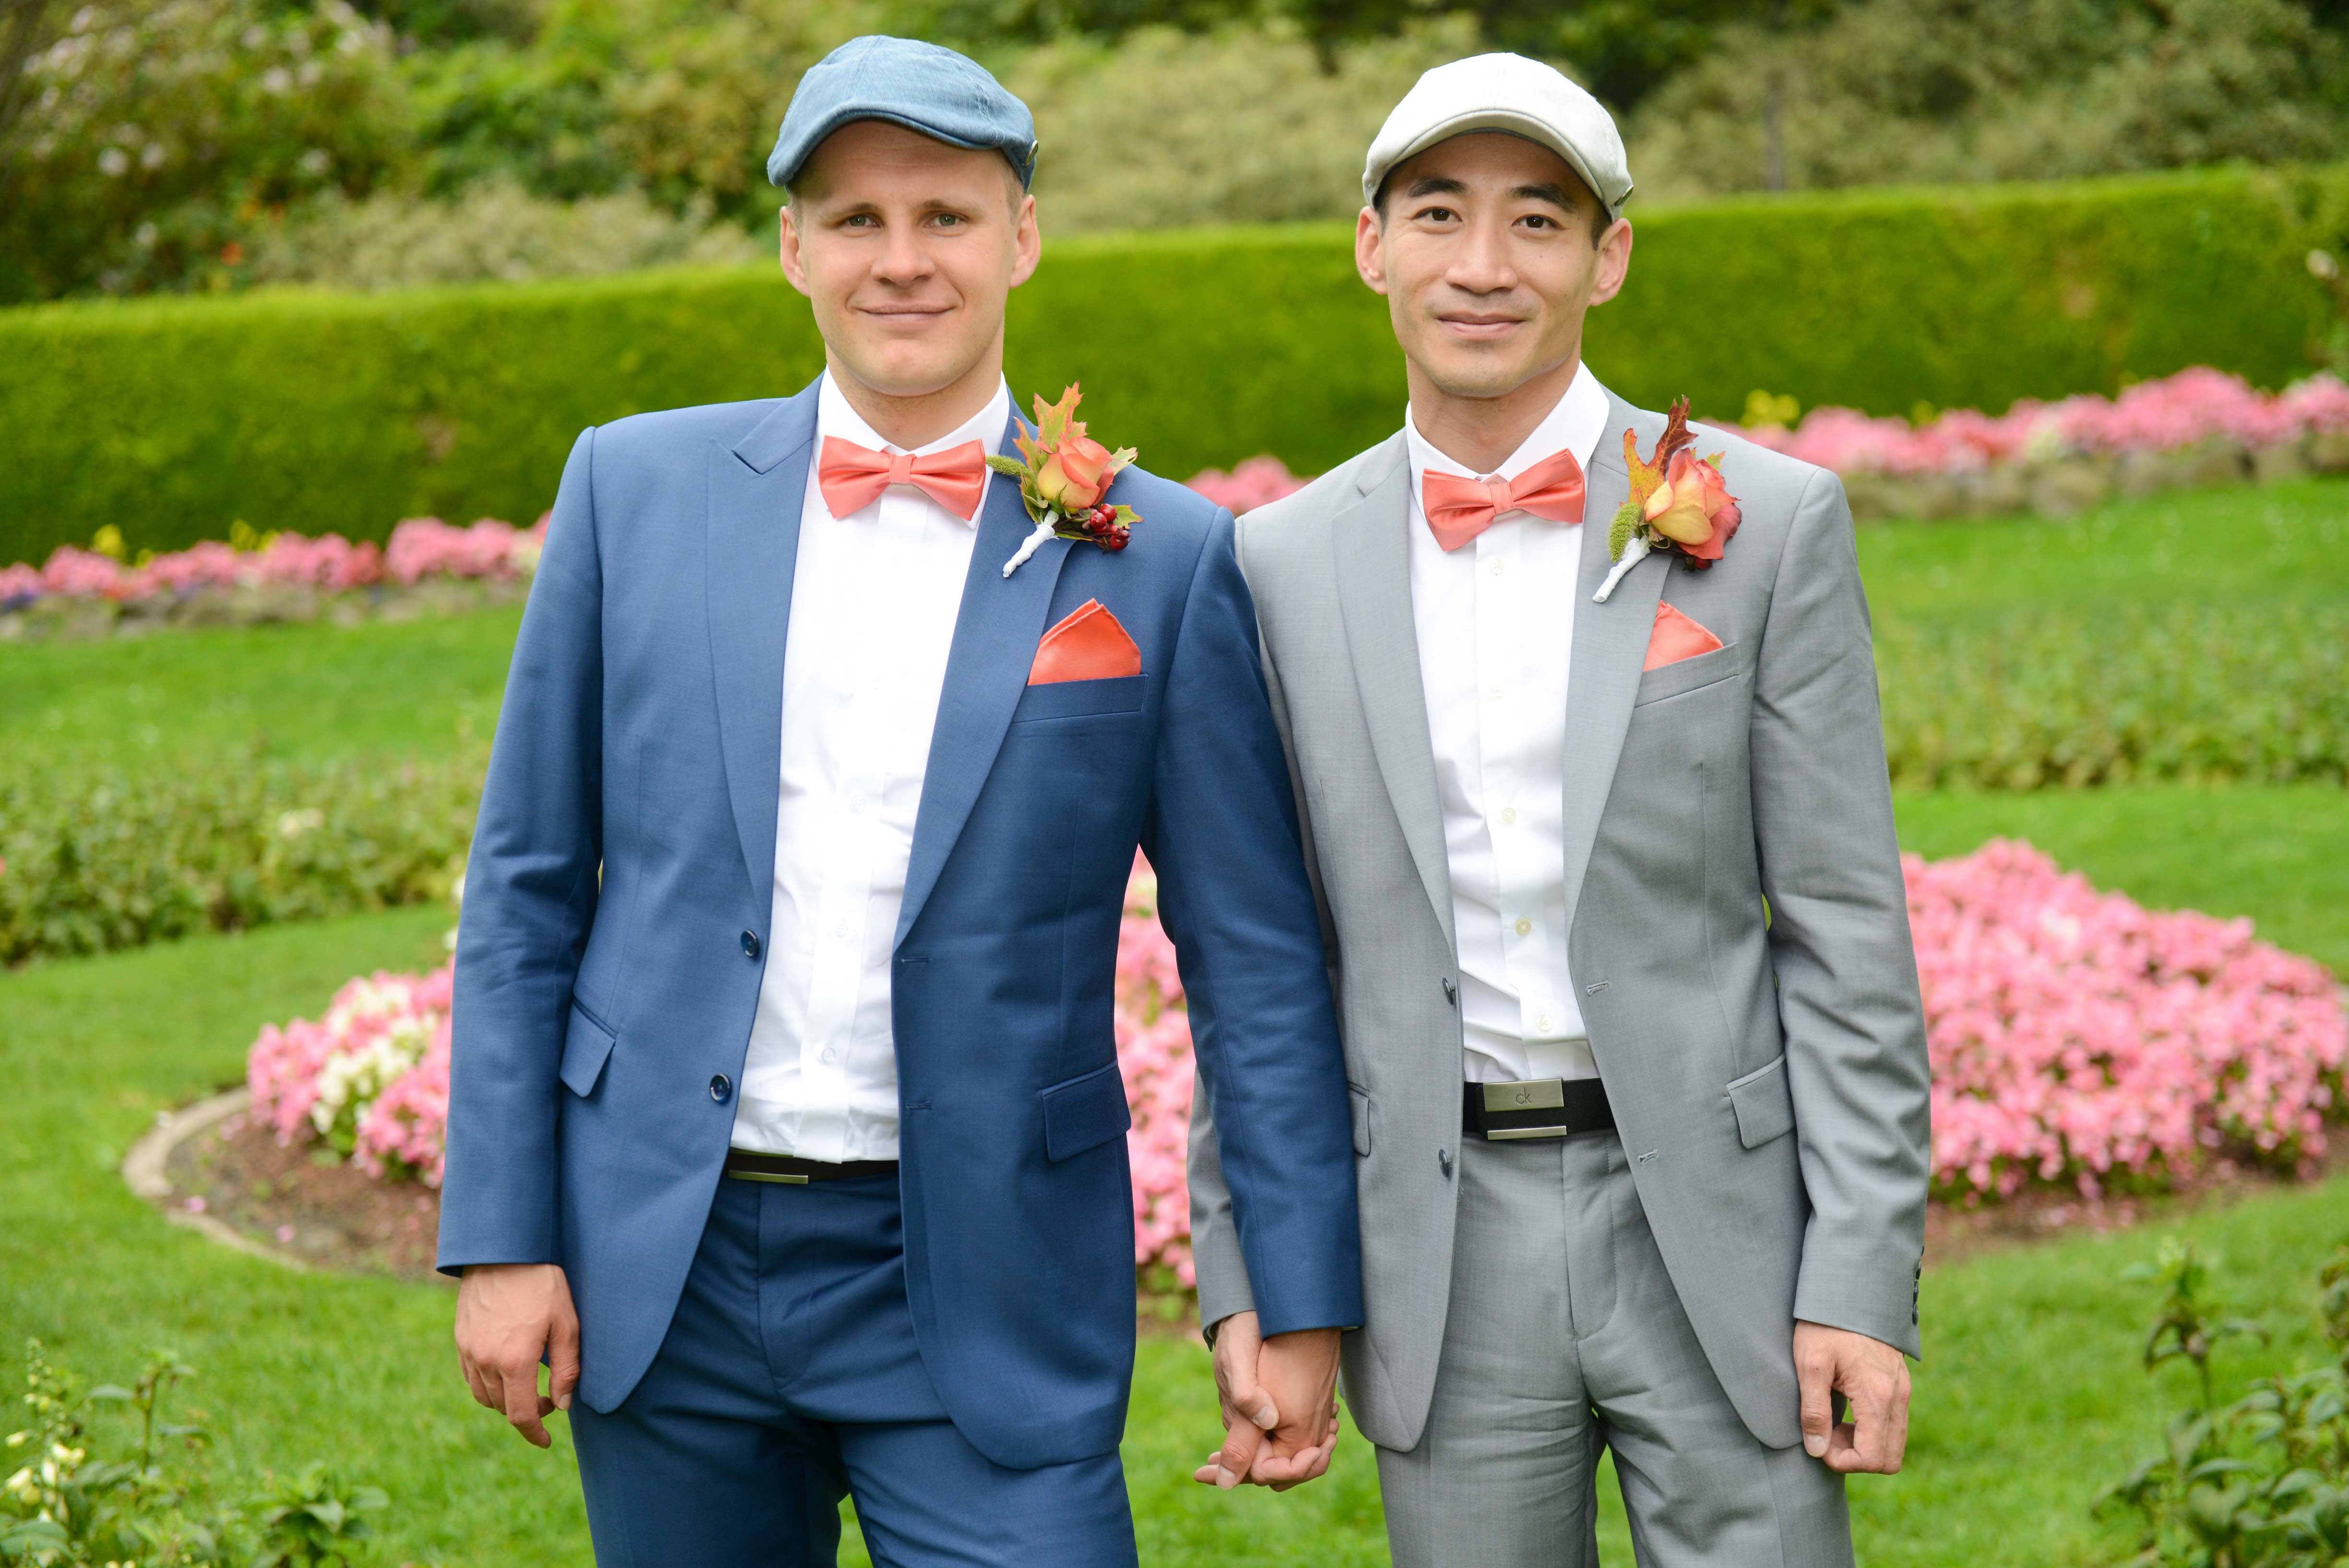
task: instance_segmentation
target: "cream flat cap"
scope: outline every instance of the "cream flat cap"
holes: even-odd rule
[[[1393,109],[1371,145],[1363,178],[1364,201],[1374,203],[1381,186],[1394,167],[1438,142],[1468,132],[1492,130],[1514,133],[1550,149],[1561,156],[1604,204],[1610,218],[1618,215],[1633,189],[1622,140],[1610,114],[1588,91],[1547,64],[1510,53],[1492,53],[1454,61],[1426,71]]]

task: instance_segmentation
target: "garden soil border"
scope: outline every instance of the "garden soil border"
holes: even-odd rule
[[[159,1113],[156,1124],[133,1145],[121,1164],[121,1175],[134,1194],[156,1207],[168,1221],[190,1228],[233,1250],[276,1263],[298,1272],[313,1272],[311,1262],[251,1236],[209,1212],[188,1210],[168,1176],[170,1156],[183,1145],[248,1108],[251,1091],[240,1086],[181,1108]]]

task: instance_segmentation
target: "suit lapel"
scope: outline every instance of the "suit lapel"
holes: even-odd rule
[[[1407,445],[1400,434],[1362,471],[1358,498],[1330,520],[1330,539],[1349,651],[1375,758],[1411,854],[1447,942],[1454,940],[1447,853],[1413,614],[1406,536],[1410,515]]]
[[[772,883],[780,777],[781,718],[784,658],[808,468],[816,422],[816,390],[813,385],[780,405],[730,450],[712,441],[708,457],[707,607],[726,776],[745,864],[755,892],[762,898]]]
[[[1051,537],[1008,579],[1001,568],[1033,530],[1015,481],[998,475],[990,481],[953,635],[918,809],[895,941],[903,942],[930,895],[985,784],[1020,698],[1049,616],[1057,579],[1072,543]],[[998,451],[1016,457],[1010,435],[1021,423],[1014,415]]]
[[[1662,427],[1609,394],[1610,416],[1589,470],[1578,566],[1565,727],[1562,830],[1567,931],[1571,933],[1600,817],[1611,790],[1656,614],[1671,565],[1669,556],[1653,556],[1629,573],[1604,605],[1591,599],[1611,566],[1607,544],[1612,517],[1630,495],[1630,477],[1621,451],[1622,431],[1636,428],[1645,449]]]

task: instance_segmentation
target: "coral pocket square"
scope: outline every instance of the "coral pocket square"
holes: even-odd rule
[[[1113,615],[1096,600],[1089,600],[1045,633],[1039,645],[1029,677],[1028,685],[1138,676],[1143,672],[1138,647]]]
[[[1642,670],[1646,671],[1720,649],[1725,645],[1711,631],[1668,603],[1659,603]]]

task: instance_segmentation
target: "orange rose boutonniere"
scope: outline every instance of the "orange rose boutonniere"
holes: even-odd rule
[[[1681,399],[1671,406],[1667,427],[1648,461],[1639,457],[1635,432],[1627,430],[1623,436],[1631,494],[1616,514],[1609,532],[1609,554],[1615,564],[1593,598],[1603,604],[1624,576],[1651,551],[1677,551],[1692,568],[1703,569],[1721,558],[1742,517],[1738,504],[1729,493],[1719,466],[1721,453],[1699,460],[1691,449],[1694,441],[1687,427],[1688,399]]]
[[[1132,507],[1108,504],[1102,498],[1117,472],[1134,460],[1136,449],[1112,451],[1087,434],[1085,424],[1072,418],[1081,399],[1079,385],[1070,385],[1058,404],[1049,405],[1036,396],[1037,430],[1032,441],[1024,430],[1014,435],[1021,458],[989,455],[989,467],[1019,480],[1023,503],[1036,528],[1001,570],[1007,578],[1047,539],[1056,536],[1094,544],[1112,553],[1127,547],[1132,525],[1143,520]]]

